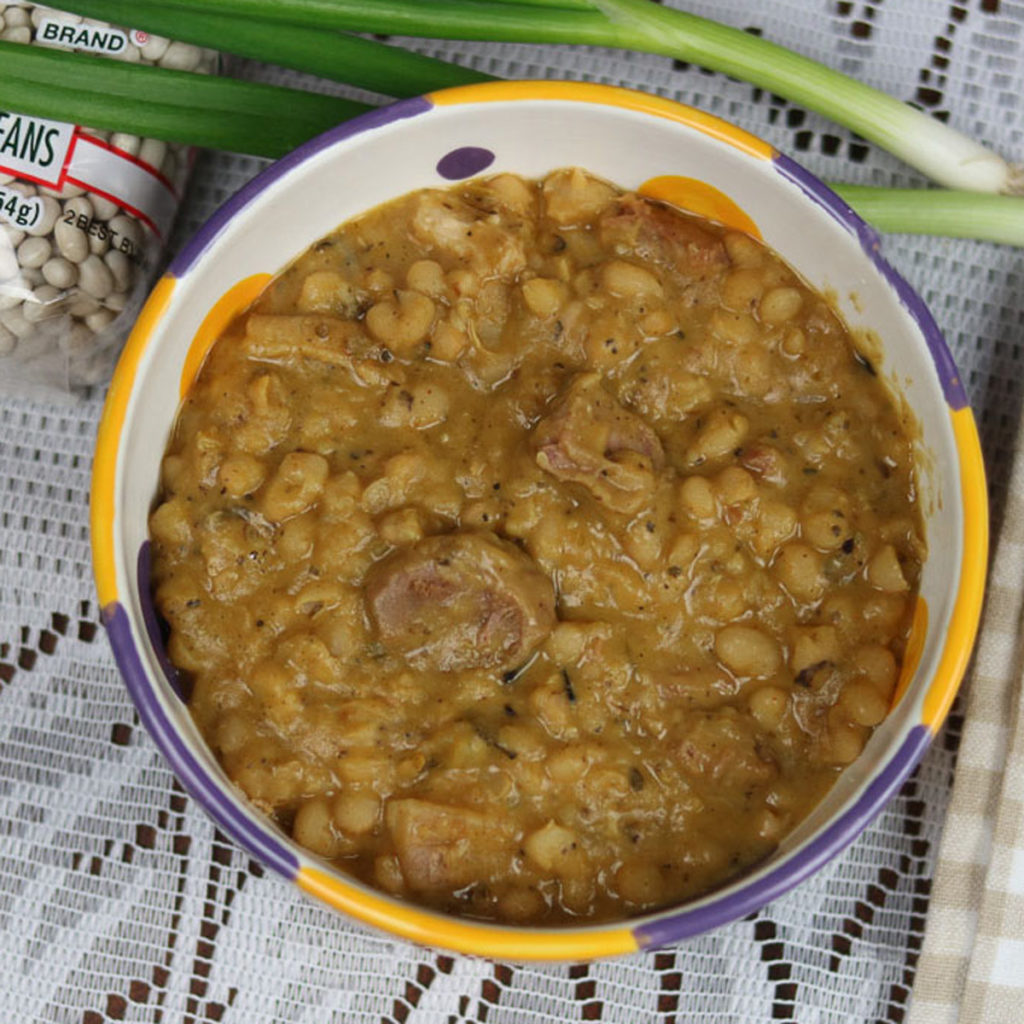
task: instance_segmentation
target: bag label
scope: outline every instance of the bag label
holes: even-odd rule
[[[120,29],[68,22],[49,17],[42,20],[37,28],[36,41],[67,48],[86,51],[110,56],[122,53],[128,44],[128,35]]]
[[[52,187],[56,187],[69,151],[74,133],[73,125],[0,110],[0,170],[27,177]]]
[[[80,127],[0,110],[0,171],[58,191],[69,185],[86,189],[114,202],[127,212],[139,218],[154,234],[163,237],[171,225],[179,199],[176,188],[160,171],[137,157],[83,131]]]

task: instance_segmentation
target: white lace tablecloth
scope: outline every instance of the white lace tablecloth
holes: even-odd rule
[[[87,504],[90,461],[101,396],[66,404],[0,398],[0,1020],[1,1024],[222,1021],[231,1024],[313,1021],[429,1024],[582,1020],[686,1022],[898,1022],[907,1021],[963,723],[957,712],[899,796],[846,853],[797,890],[742,921],[673,949],[593,965],[517,967],[434,953],[368,933],[303,898],[224,839],[176,782],[137,721],[99,625],[89,562]],[[1024,154],[1024,3],[1003,0],[693,0],[686,7],[782,42],[928,109],[1018,159]],[[1014,450],[1024,384],[1024,251],[965,241],[889,237],[885,253],[929,303],[957,358],[979,417],[991,479],[995,530],[1001,526]],[[826,179],[889,185],[920,184],[920,178],[886,154],[803,109],[740,82],[664,59],[609,51],[420,42],[415,47],[509,77],[561,76],[637,86],[708,109],[770,140]],[[200,159],[175,244],[261,166],[259,160],[209,153]],[[295,84],[301,77],[241,62],[236,73]],[[984,1019],[999,1024],[1024,1021],[1024,1006],[1002,1004]],[[1002,575],[1000,591],[1019,610],[1022,579]],[[1015,651],[1016,621],[1002,627]],[[949,1008],[928,1020],[956,1020]]]

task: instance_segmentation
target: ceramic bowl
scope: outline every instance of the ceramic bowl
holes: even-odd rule
[[[92,540],[98,592],[114,654],[142,720],[183,784],[223,830],[250,853],[313,896],[378,929],[436,947],[509,959],[578,959],[617,954],[679,941],[753,911],[802,881],[845,847],[874,818],[915,766],[950,706],[970,653],[981,605],[987,546],[986,488],[975,423],[950,353],[923,303],[881,256],[878,236],[815,177],[765,143],[708,114],[648,95],[604,86],[546,82],[474,85],[397,103],[340,125],[270,166],[217,211],[176,258],[155,288],[124,351],[110,390],[99,432],[92,493]],[[160,457],[182,398],[219,330],[258,293],[269,277],[342,221],[413,189],[506,170],[532,177],[575,164],[625,188],[639,190],[758,234],[812,285],[830,295],[854,332],[882,344],[879,368],[913,411],[920,429],[920,485],[929,547],[908,657],[891,713],[822,803],[758,868],[695,900],[626,921],[577,927],[523,928],[452,918],[389,897],[347,876],[301,848],[246,801],[224,775],[197,730],[167,671],[148,585],[147,518],[157,493]]]

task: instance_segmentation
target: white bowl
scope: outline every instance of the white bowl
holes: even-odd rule
[[[678,941],[755,910],[801,881],[845,847],[896,793],[945,717],[967,662],[980,613],[987,550],[987,513],[984,474],[975,424],[948,348],[920,299],[881,257],[875,233],[817,179],[761,141],[707,114],[648,95],[604,86],[524,81],[460,88],[394,104],[337,127],[272,165],[224,205],[179,254],[149,299],[117,369],[100,426],[92,493],[93,552],[98,591],[114,653],[141,717],[180,779],[224,831],[253,855],[315,896],[371,925],[433,946],[510,959],[576,959],[614,954]],[[317,859],[249,805],[216,764],[167,673],[148,583],[147,518],[157,493],[160,459],[182,398],[219,330],[276,272],[328,231],[353,216],[413,189],[504,170],[535,178],[567,165],[578,165],[627,189],[640,189],[757,233],[813,286],[831,295],[850,328],[881,338],[884,360],[878,368],[909,404],[920,427],[920,475],[928,548],[910,650],[892,711],[822,803],[758,868],[691,902],[623,922],[579,927],[523,928],[453,918],[388,897]]]

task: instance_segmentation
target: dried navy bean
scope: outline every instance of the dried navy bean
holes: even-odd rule
[[[30,324],[36,324],[55,315],[58,311],[55,306],[54,300],[61,294],[51,286],[43,285],[33,293],[32,298],[23,303],[21,313],[24,320]],[[53,293],[47,292],[40,293],[44,289],[50,289]]]
[[[78,284],[82,290],[98,299],[105,299],[110,295],[114,287],[113,275],[107,266],[99,256],[91,254],[78,266],[79,279]]]
[[[46,238],[38,237],[29,237],[17,248],[17,260],[21,267],[28,268],[38,268],[43,266],[50,257],[52,249],[50,242]]]
[[[191,71],[196,69],[200,62],[202,54],[198,48],[189,44],[176,41],[169,44],[166,50],[157,62],[163,68],[185,71]]]
[[[88,239],[84,232],[73,223],[61,218],[54,227],[54,239],[61,255],[74,263],[81,263],[89,253]]]
[[[68,289],[78,282],[78,267],[62,257],[54,257],[46,262],[41,268],[44,279],[48,284],[61,289]]]
[[[132,274],[132,265],[126,256],[115,249],[105,252],[103,259],[113,276],[115,288],[119,292],[126,292],[131,282]]]
[[[57,219],[61,211],[60,203],[51,196],[44,195],[39,198],[42,210],[39,220],[28,230],[28,234],[39,237],[48,236],[52,233]]]

